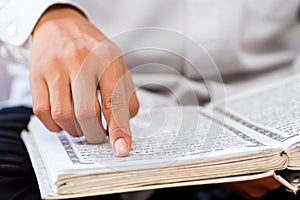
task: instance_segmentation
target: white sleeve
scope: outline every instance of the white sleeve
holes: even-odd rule
[[[46,9],[55,4],[68,4],[73,6],[77,8],[86,14],[83,8],[72,0],[0,0],[0,59],[4,61],[12,61],[17,62],[24,63],[24,59],[28,59],[29,53],[22,52],[30,49],[31,33],[37,22]]]

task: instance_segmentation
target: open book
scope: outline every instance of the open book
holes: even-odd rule
[[[41,192],[43,198],[50,199],[68,198],[153,189],[159,188],[249,180],[273,176],[295,193],[298,189],[297,185],[290,184],[274,172],[283,169],[300,170],[300,74],[288,79],[254,91],[232,97],[223,102],[212,105],[208,108],[190,107],[154,107],[148,110],[143,110],[130,122],[133,138],[132,151],[128,157],[122,158],[117,158],[113,156],[109,142],[95,145],[88,144],[83,137],[79,138],[73,138],[63,131],[57,134],[48,132],[39,121],[33,117],[29,125],[29,132],[23,131],[22,136],[31,158],[38,180]]]

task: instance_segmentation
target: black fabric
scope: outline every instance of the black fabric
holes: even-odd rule
[[[30,162],[29,156],[23,143],[20,137],[20,133],[22,129],[26,128],[29,120],[32,113],[31,109],[23,107],[16,107],[14,108],[9,108],[0,110],[0,199],[3,200],[10,199],[31,200],[40,199],[38,187],[35,175]]]

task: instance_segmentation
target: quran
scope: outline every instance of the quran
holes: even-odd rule
[[[38,180],[42,198],[47,199],[59,199],[146,190],[160,188],[250,180],[272,176],[294,192],[298,191],[298,184],[289,182],[276,171],[287,169],[293,172],[300,170],[300,75],[296,75],[286,79],[254,90],[246,93],[228,97],[225,102],[216,102],[204,108],[193,106],[167,107],[157,107],[141,110],[137,116],[130,121],[133,141],[132,150],[128,157],[118,158],[113,155],[109,142],[98,144],[89,144],[84,137],[74,138],[64,132],[52,133],[45,128],[37,118],[32,118],[27,131],[23,131],[21,136],[28,150]]]

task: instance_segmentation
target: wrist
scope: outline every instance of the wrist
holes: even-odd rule
[[[85,18],[86,20],[86,17],[80,10],[75,7],[71,5],[65,4],[58,4],[50,7],[45,11],[38,21],[32,32],[32,36],[44,23],[48,22],[65,19],[66,20],[75,20],[81,18]]]

